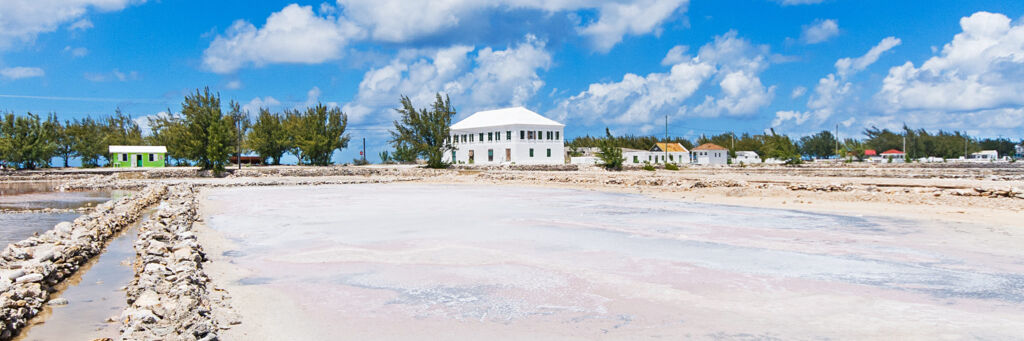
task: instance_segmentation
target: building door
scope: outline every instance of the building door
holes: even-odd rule
[[[143,160],[141,155],[139,154],[135,154],[134,157],[136,161],[135,163],[136,167],[143,167]]]
[[[468,153],[468,162],[469,164],[473,164],[474,162],[474,150],[469,150]]]
[[[505,150],[505,160],[506,162],[510,162],[511,160],[511,149],[507,148]]]

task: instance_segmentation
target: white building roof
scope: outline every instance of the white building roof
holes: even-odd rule
[[[112,145],[108,147],[110,153],[166,153],[167,151],[166,146],[132,146],[116,145]]]
[[[998,155],[998,152],[995,150],[984,150],[974,153],[971,154],[973,155]]]
[[[547,118],[523,107],[514,107],[494,110],[482,111],[476,113],[456,123],[449,128],[454,129],[469,129],[487,127],[513,125],[519,124],[564,127],[564,125],[553,120]]]

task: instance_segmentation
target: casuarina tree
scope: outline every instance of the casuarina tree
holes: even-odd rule
[[[407,146],[415,151],[415,155],[423,157],[427,160],[427,167],[434,168],[446,168],[449,164],[443,160],[444,153],[455,149],[447,140],[452,119],[456,113],[447,96],[443,98],[438,92],[435,101],[430,110],[425,108],[417,110],[406,95],[401,97],[401,108],[394,109],[400,114],[400,119],[394,122],[394,129],[391,133],[392,137],[391,143],[395,146],[396,150],[400,147]]]

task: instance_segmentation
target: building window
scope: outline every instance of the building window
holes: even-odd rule
[[[543,139],[542,131],[537,131],[537,139],[539,140]]]
[[[549,147],[546,151],[547,158],[548,156],[550,159],[551,155],[551,150]]]
[[[490,141],[493,141],[493,137],[494,137],[492,132],[488,132],[488,136],[487,134],[488,139],[486,140]],[[482,133],[481,136],[482,138]]]
[[[552,140],[553,138],[553,133],[551,131],[547,131],[549,132],[546,132],[546,137],[548,140]]]
[[[560,133],[559,131],[555,131],[555,140],[560,140]]]
[[[527,137],[529,140],[533,140],[535,138],[534,135],[534,131],[529,131]]]
[[[494,133],[495,137],[495,140],[499,141],[501,140],[501,136],[500,132],[496,132]]]
[[[670,154],[669,155],[669,159],[670,161],[674,161],[674,155]]]
[[[520,140],[522,140],[526,139],[525,135],[525,131],[521,130],[520,133]]]
[[[461,137],[461,142],[467,142],[467,138],[466,134],[462,134]]]
[[[529,157],[534,157],[534,150],[535,149],[531,148],[529,150]]]
[[[506,131],[506,140],[512,140],[512,131]]]
[[[472,142],[470,143],[474,142],[474,136],[473,134],[469,134],[469,142]]]
[[[480,142],[484,142],[484,133],[479,133],[479,138]]]
[[[128,155],[126,153],[122,153],[121,156],[121,161],[123,162],[127,162],[128,160]]]
[[[493,162],[494,155],[493,150],[494,149],[488,149],[488,160],[489,162]]]
[[[452,149],[451,154],[452,163],[456,163],[456,151]]]
[[[639,156],[635,155],[633,157],[633,163],[639,163],[638,157]]]
[[[149,155],[148,153],[148,160],[149,162],[153,162],[154,160],[154,154],[150,153]]]

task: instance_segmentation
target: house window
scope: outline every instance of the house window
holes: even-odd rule
[[[554,132],[555,136],[555,140],[560,140],[560,132],[558,131],[556,131]]]
[[[122,153],[121,156],[121,161],[123,162],[127,162],[128,160],[128,155],[126,153]]]
[[[501,140],[501,136],[500,132],[496,132],[494,133],[495,137],[495,140],[499,141]]]
[[[553,138],[553,133],[551,131],[547,131],[549,132],[546,132],[546,137],[548,140],[552,140]]]
[[[670,161],[674,161],[674,155],[670,154],[669,155],[669,159]]]
[[[522,140],[526,139],[525,135],[525,131],[521,130],[520,133],[520,140]]]
[[[489,162],[493,162],[493,158],[494,152],[493,154],[493,149],[488,149],[488,160]]]
[[[543,138],[542,131],[537,131],[537,135],[536,135],[538,140],[544,139]]]
[[[484,133],[479,133],[479,138],[480,142],[484,142]]]
[[[148,160],[149,162],[153,162],[154,160],[154,154],[150,153],[149,155],[148,153]]]
[[[548,156],[550,159],[551,155],[551,150],[549,147],[546,151],[547,158]]]
[[[531,148],[529,150],[529,157],[534,157],[534,150],[535,149]]]
[[[451,154],[452,163],[456,163],[456,151],[452,149]]]
[[[534,131],[529,131],[528,134],[527,138],[530,140],[533,140],[535,138],[534,135]]]
[[[466,134],[462,134],[461,137],[461,141],[463,142],[467,142],[467,138]]]
[[[512,131],[506,131],[506,140],[511,140],[512,138]]]
[[[634,155],[633,158],[633,163],[639,163],[639,159],[637,155]]]
[[[491,141],[493,141],[493,137],[494,137],[492,132],[488,132],[488,139],[486,140]],[[481,136],[482,138],[482,133]]]

